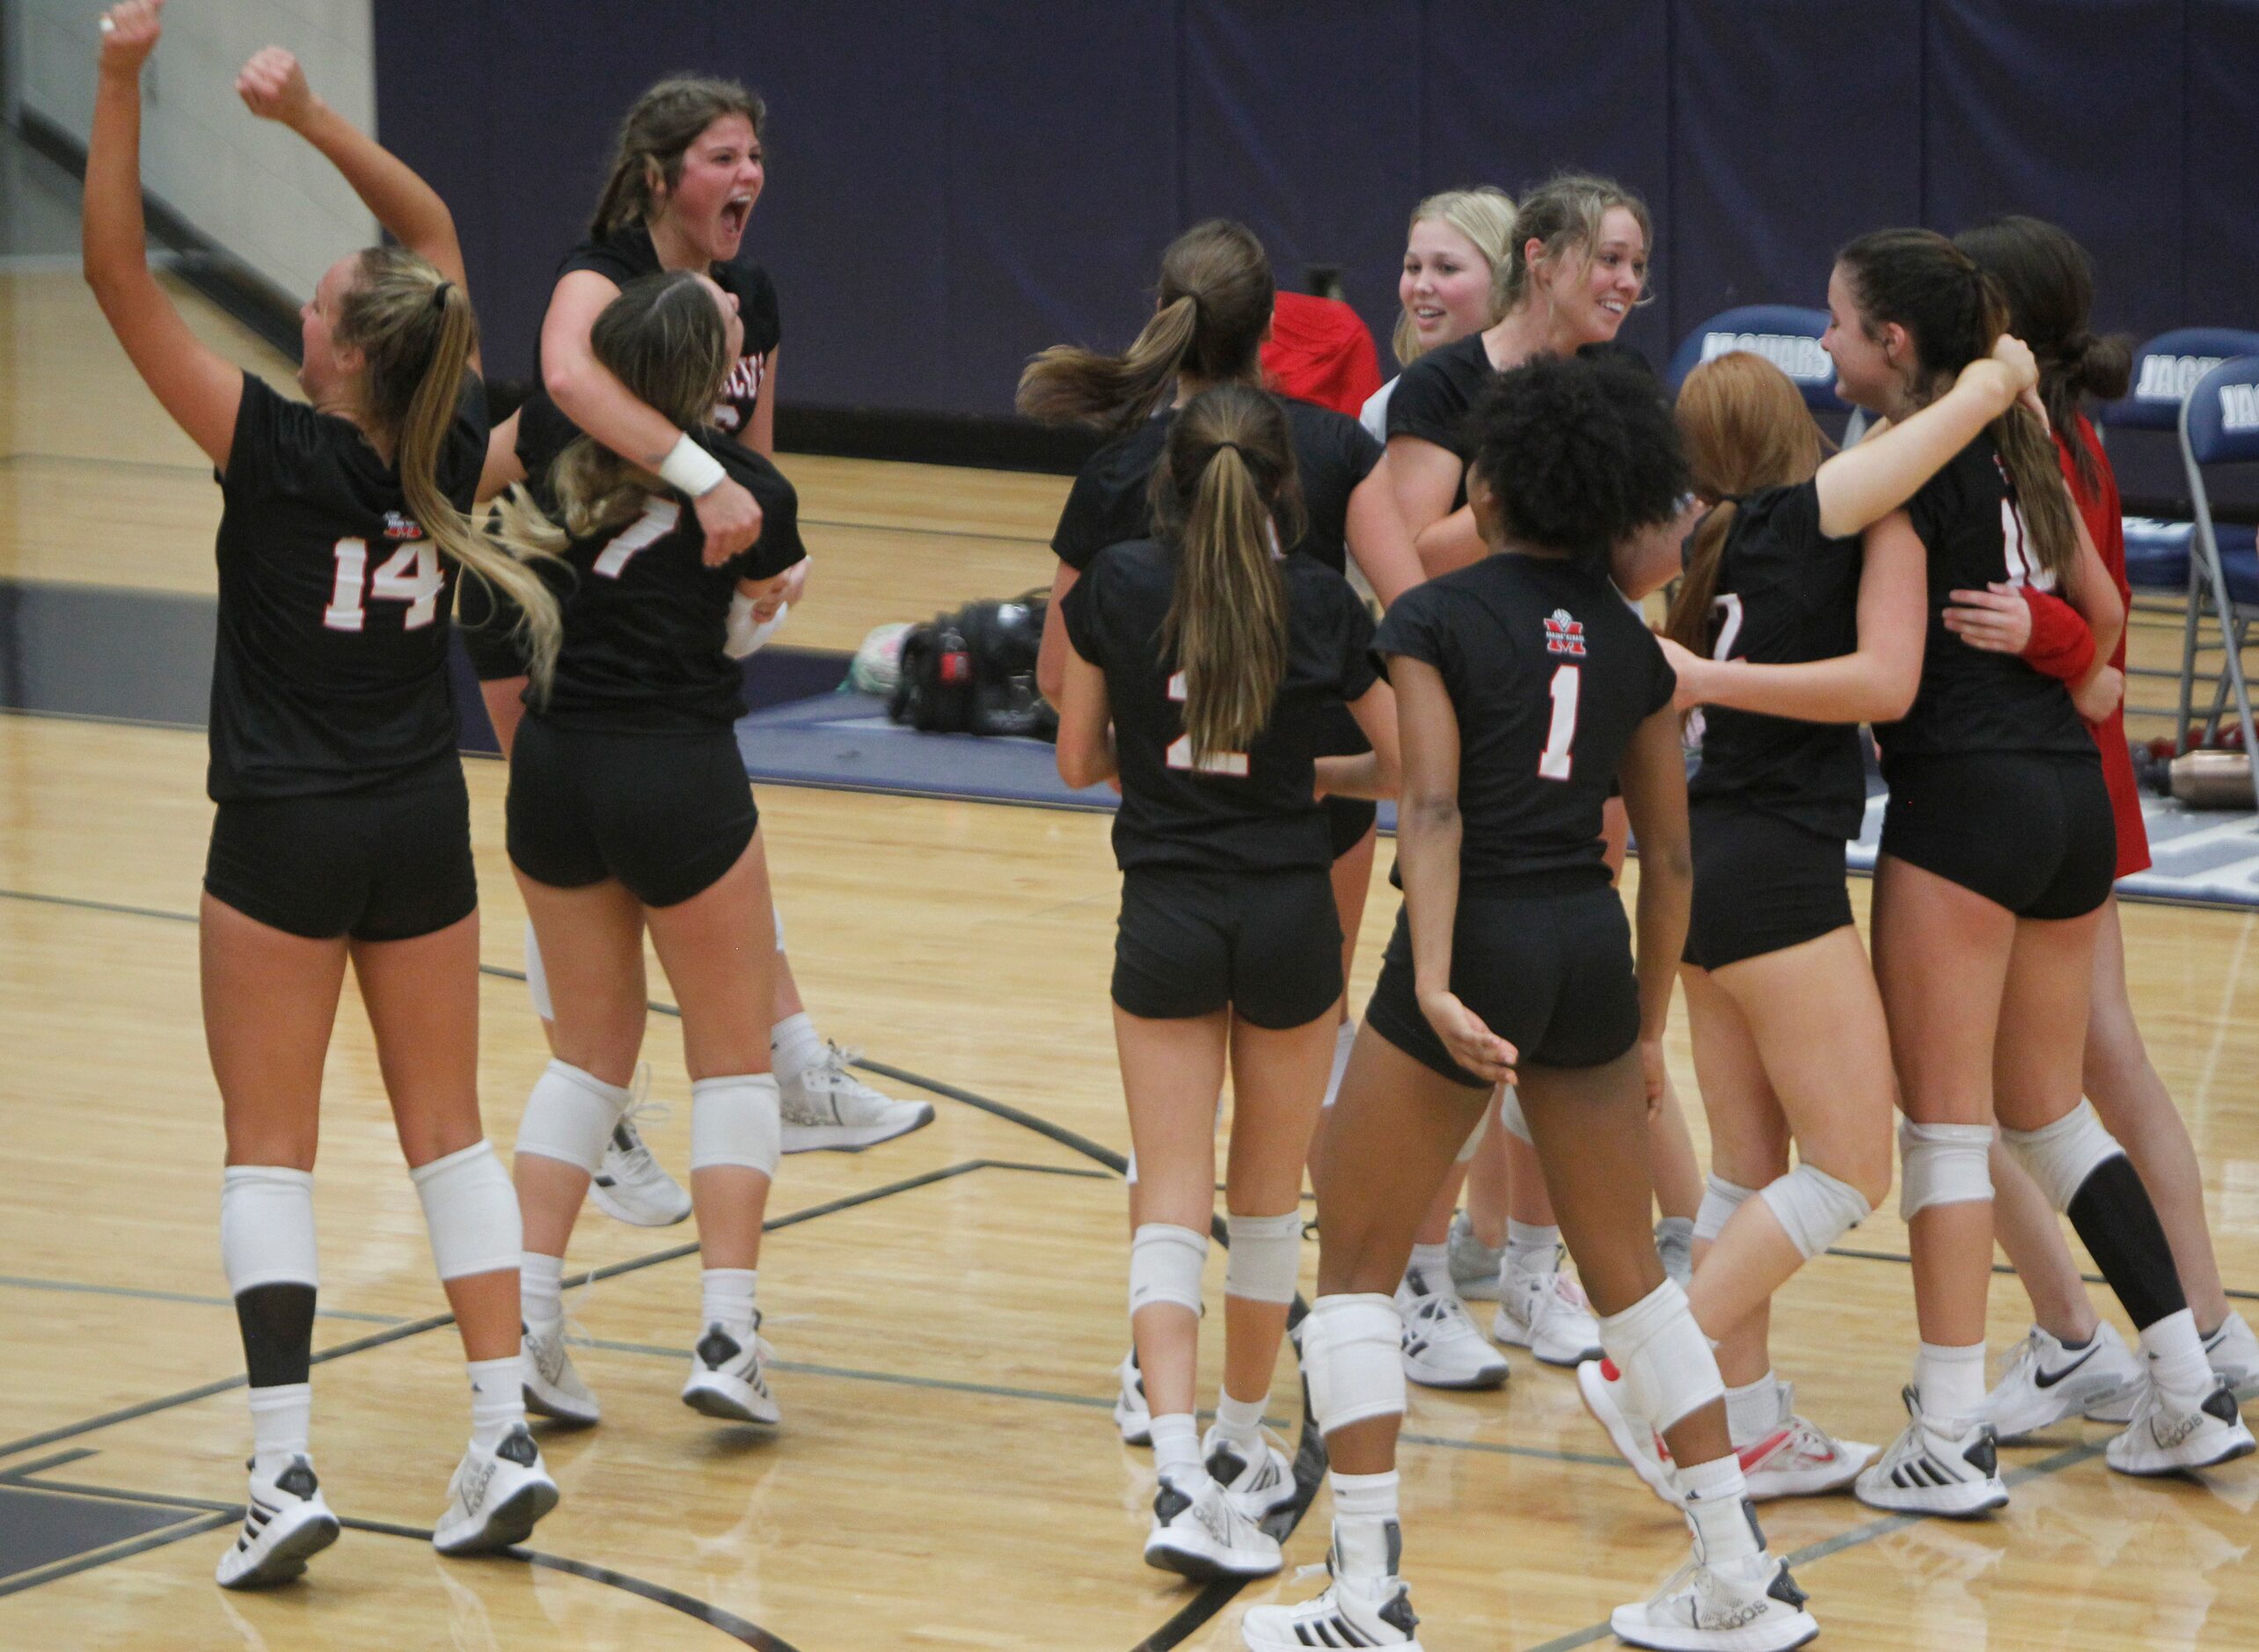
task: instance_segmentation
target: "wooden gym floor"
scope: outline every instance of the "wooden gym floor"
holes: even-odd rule
[[[1127,1146],[1105,1001],[1116,881],[1098,815],[781,787],[761,797],[795,965],[818,1024],[938,1103],[932,1127],[869,1152],[786,1160],[762,1271],[786,1425],[772,1433],[713,1425],[676,1402],[696,1308],[689,1230],[639,1232],[589,1212],[571,1260],[605,1276],[567,1298],[604,1426],[544,1438],[566,1499],[523,1558],[447,1563],[425,1541],[466,1426],[459,1356],[386,1118],[366,1024],[348,1000],[333,1048],[318,1189],[324,1283],[314,1442],[327,1490],[350,1529],[300,1584],[249,1597],[212,1585],[248,1450],[238,1342],[216,1252],[220,1112],[201,1045],[193,916],[208,815],[200,732],[7,713],[0,728],[0,1116],[11,1175],[0,1208],[0,1646],[17,1648],[692,1647],[1122,1648],[1232,1647],[1245,1604],[1312,1592],[1326,1542],[1324,1496],[1288,1545],[1288,1574],[1239,1594],[1200,1593],[1140,1564],[1150,1462],[1117,1442],[1107,1410],[1122,1345],[1123,1195],[1110,1155]],[[1969,1526],[1876,1517],[1846,1496],[1767,1507],[1836,1648],[2238,1648],[2259,1644],[2253,1463],[2189,1482],[2134,1483],[2105,1472],[2099,1430],[2081,1424],[2007,1454],[2016,1499],[2003,1516]],[[1583,1646],[1684,1557],[1681,1526],[1612,1458],[1566,1377],[1518,1356],[1504,1392],[1469,1397],[1413,1391],[1403,1466],[1409,1573],[1435,1652]],[[0,592],[12,581],[209,595],[217,496],[204,466],[135,381],[72,273],[21,265],[0,277]],[[871,625],[1045,581],[1060,479],[791,457],[819,571],[787,641],[846,648]],[[2251,912],[2128,907],[2137,1006],[2197,1142],[2226,1274],[2248,1297],[2259,1279],[2259,974]],[[1779,1363],[1808,1414],[1847,1436],[1890,1439],[1913,1333],[1903,1227],[1886,1211],[1788,1287],[1776,1319]],[[486,904],[483,1077],[490,1134],[506,1146],[544,1050],[515,970],[522,911],[501,850],[501,766],[469,763]],[[653,1092],[677,1109],[648,1134],[662,1161],[684,1166],[687,1086],[669,1020],[652,1019]],[[281,384],[288,367],[192,299],[199,330]],[[1356,988],[1368,990],[1392,908],[1383,850]],[[2022,1330],[2021,1296],[2005,1279],[1994,1293],[1996,1351]],[[1271,1414],[1292,1437],[1300,1385],[1283,1359]],[[1672,1046],[1682,1093],[1695,1095],[1682,1034]]]

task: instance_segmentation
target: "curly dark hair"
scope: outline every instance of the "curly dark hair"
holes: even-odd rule
[[[1688,471],[1675,421],[1658,380],[1644,362],[1613,352],[1568,359],[1541,356],[1500,376],[1472,416],[1473,471],[1488,486],[1510,535],[1529,545],[1565,552],[1579,562],[1598,562],[1627,535],[1670,518],[1689,486]]]

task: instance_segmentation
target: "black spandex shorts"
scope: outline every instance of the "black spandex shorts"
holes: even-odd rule
[[[1698,800],[1690,812],[1694,878],[1691,919],[1684,955],[1686,962],[1709,970],[1799,945],[1853,923],[1842,840],[1760,809],[1744,807],[1729,799]]]
[[[727,729],[695,734],[622,734],[564,730],[530,713],[521,724],[512,757],[507,810],[507,850],[515,866],[537,882],[571,889],[615,878],[647,907],[669,907],[696,895],[720,879],[741,858],[757,825],[757,813],[734,735]]]
[[[268,926],[311,939],[351,938],[373,942],[410,939],[449,927],[476,910],[477,888],[471,843],[467,793],[459,759],[451,754],[408,782],[370,792],[230,801],[218,805],[208,849],[203,887],[215,899]]]
[[[2091,750],[2084,755],[2017,752],[1986,752],[1885,757],[1884,774],[1889,792],[1880,852],[1939,875],[2029,919],[2068,919],[2095,910],[2110,895],[2116,869],[2116,825],[2098,756]]]
[[[1523,1064],[1575,1069],[1605,1064],[1629,1051],[1639,1039],[1640,1014],[1628,921],[1619,895],[1597,871],[1529,881],[1511,893],[1462,889],[1455,923],[1451,989],[1494,1032],[1515,1045]],[[1416,1002],[1407,909],[1400,908],[1380,976],[1365,1013],[1367,1022],[1388,1042],[1438,1073],[1470,1088],[1488,1089],[1491,1083],[1457,1065]]]
[[[1171,867],[1134,867],[1125,871],[1112,990],[1113,1001],[1130,1015],[1156,1020],[1187,1019],[1231,1007],[1236,1017],[1261,1028],[1280,1030],[1304,1026],[1325,1014],[1342,992],[1340,928],[1328,874],[1316,867],[1265,872],[1213,872]]]

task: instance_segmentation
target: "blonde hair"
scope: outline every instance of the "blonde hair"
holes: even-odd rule
[[[367,248],[356,259],[354,285],[340,301],[335,337],[339,345],[361,350],[364,360],[362,399],[370,429],[392,440],[395,464],[406,504],[426,535],[464,570],[509,598],[521,611],[516,628],[527,643],[530,677],[545,692],[562,633],[557,596],[523,559],[545,553],[541,546],[504,547],[486,537],[442,493],[437,481],[438,458],[449,437],[479,333],[466,291],[421,256],[395,245]]]
[[[1442,222],[1466,238],[1488,264],[1492,279],[1490,304],[1485,325],[1494,324],[1504,312],[1503,275],[1512,247],[1517,213],[1514,201],[1505,192],[1490,185],[1443,192],[1422,201],[1411,215],[1407,232],[1426,221]],[[1407,310],[1400,310],[1392,337],[1392,348],[1399,364],[1407,366],[1425,351]]]
[[[1612,179],[1591,174],[1563,172],[1523,197],[1507,262],[1502,267],[1496,292],[1500,315],[1530,302],[1534,291],[1533,277],[1525,252],[1527,242],[1534,238],[1541,244],[1541,256],[1550,261],[1580,250],[1588,263],[1599,245],[1605,213],[1619,207],[1630,212],[1640,226],[1643,239],[1651,250],[1654,238],[1649,210],[1641,198]],[[1640,303],[1649,300],[1643,283]]]
[[[685,151],[714,121],[731,114],[746,118],[757,142],[765,125],[765,106],[761,99],[734,80],[676,75],[655,83],[639,98],[624,120],[617,139],[614,159],[592,219],[591,236],[600,239],[620,228],[644,222],[654,211],[654,175],[670,192],[680,183]]]

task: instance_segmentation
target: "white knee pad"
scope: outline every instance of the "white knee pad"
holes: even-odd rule
[[[780,1153],[781,1125],[779,1083],[771,1072],[705,1078],[692,1083],[691,1169],[736,1166],[773,1175]]]
[[[1473,1160],[1487,1133],[1491,1116],[1490,1109],[1486,1107],[1479,1116],[1456,1156],[1454,1163],[1465,1166]]]
[[[537,1016],[545,1021],[554,1021],[555,1016],[543,960],[533,924],[529,918],[524,928],[524,969],[530,998]]]
[[[1822,1254],[1872,1212],[1872,1206],[1857,1189],[1807,1162],[1800,1162],[1791,1172],[1768,1184],[1759,1195],[1806,1261]]]
[[[786,949],[785,930],[782,922],[780,910],[775,907],[772,902],[772,917],[775,945],[775,950],[781,954]]]
[[[1151,1223],[1140,1224],[1134,1233],[1130,1254],[1129,1310],[1133,1318],[1141,1308],[1159,1304],[1173,1304],[1200,1314],[1203,1305],[1203,1276],[1210,1243],[1209,1235],[1174,1224]]]
[[[608,1084],[562,1061],[552,1059],[532,1089],[523,1115],[514,1151],[519,1155],[534,1154],[575,1166],[593,1175],[601,1166],[606,1142],[629,1103],[631,1095],[625,1088]]]
[[[1989,1125],[1923,1124],[1902,1118],[1897,1128],[1901,1160],[1900,1214],[1908,1222],[1920,1210],[1933,1205],[1990,1201],[1993,1195],[1988,1161],[1993,1130]]]
[[[1520,1105],[1517,1087],[1511,1085],[1502,1085],[1499,1088],[1498,1113],[1501,1124],[1510,1134],[1527,1145],[1534,1145],[1531,1131]]]
[[[1701,1407],[1723,1396],[1724,1389],[1711,1345],[1695,1320],[1681,1288],[1668,1277],[1656,1290],[1619,1314],[1602,1317],[1598,1321],[1603,1348],[1626,1379],[1630,1412],[1664,1431]]]
[[[1322,1435],[1378,1416],[1401,1414],[1406,1410],[1407,1393],[1402,1356],[1403,1323],[1392,1297],[1377,1294],[1321,1296],[1303,1324],[1302,1363],[1313,1415]]]
[[[2043,1191],[2058,1211],[2065,1211],[2080,1188],[2098,1166],[2124,1151],[2099,1120],[2091,1104],[2084,1100],[2062,1119],[2035,1131],[2021,1131],[2003,1128],[1999,1133],[2005,1144]]]
[[[224,1170],[221,1219],[221,1243],[223,1263],[231,1295],[267,1284],[290,1283],[314,1287],[318,1282],[311,1173],[280,1166],[234,1166]]]
[[[1694,1220],[1692,1238],[1707,1242],[1714,1242],[1734,1213],[1753,1193],[1752,1189],[1729,1182],[1713,1173],[1706,1178],[1706,1188]]]
[[[421,1203],[438,1276],[442,1281],[519,1267],[523,1239],[519,1207],[511,1181],[487,1140],[484,1140],[410,1171]]]
[[[1291,1302],[1296,1293],[1301,1242],[1302,1217],[1298,1210],[1274,1216],[1226,1216],[1228,1244],[1225,1286],[1228,1296],[1252,1301],[1284,1305]]]

